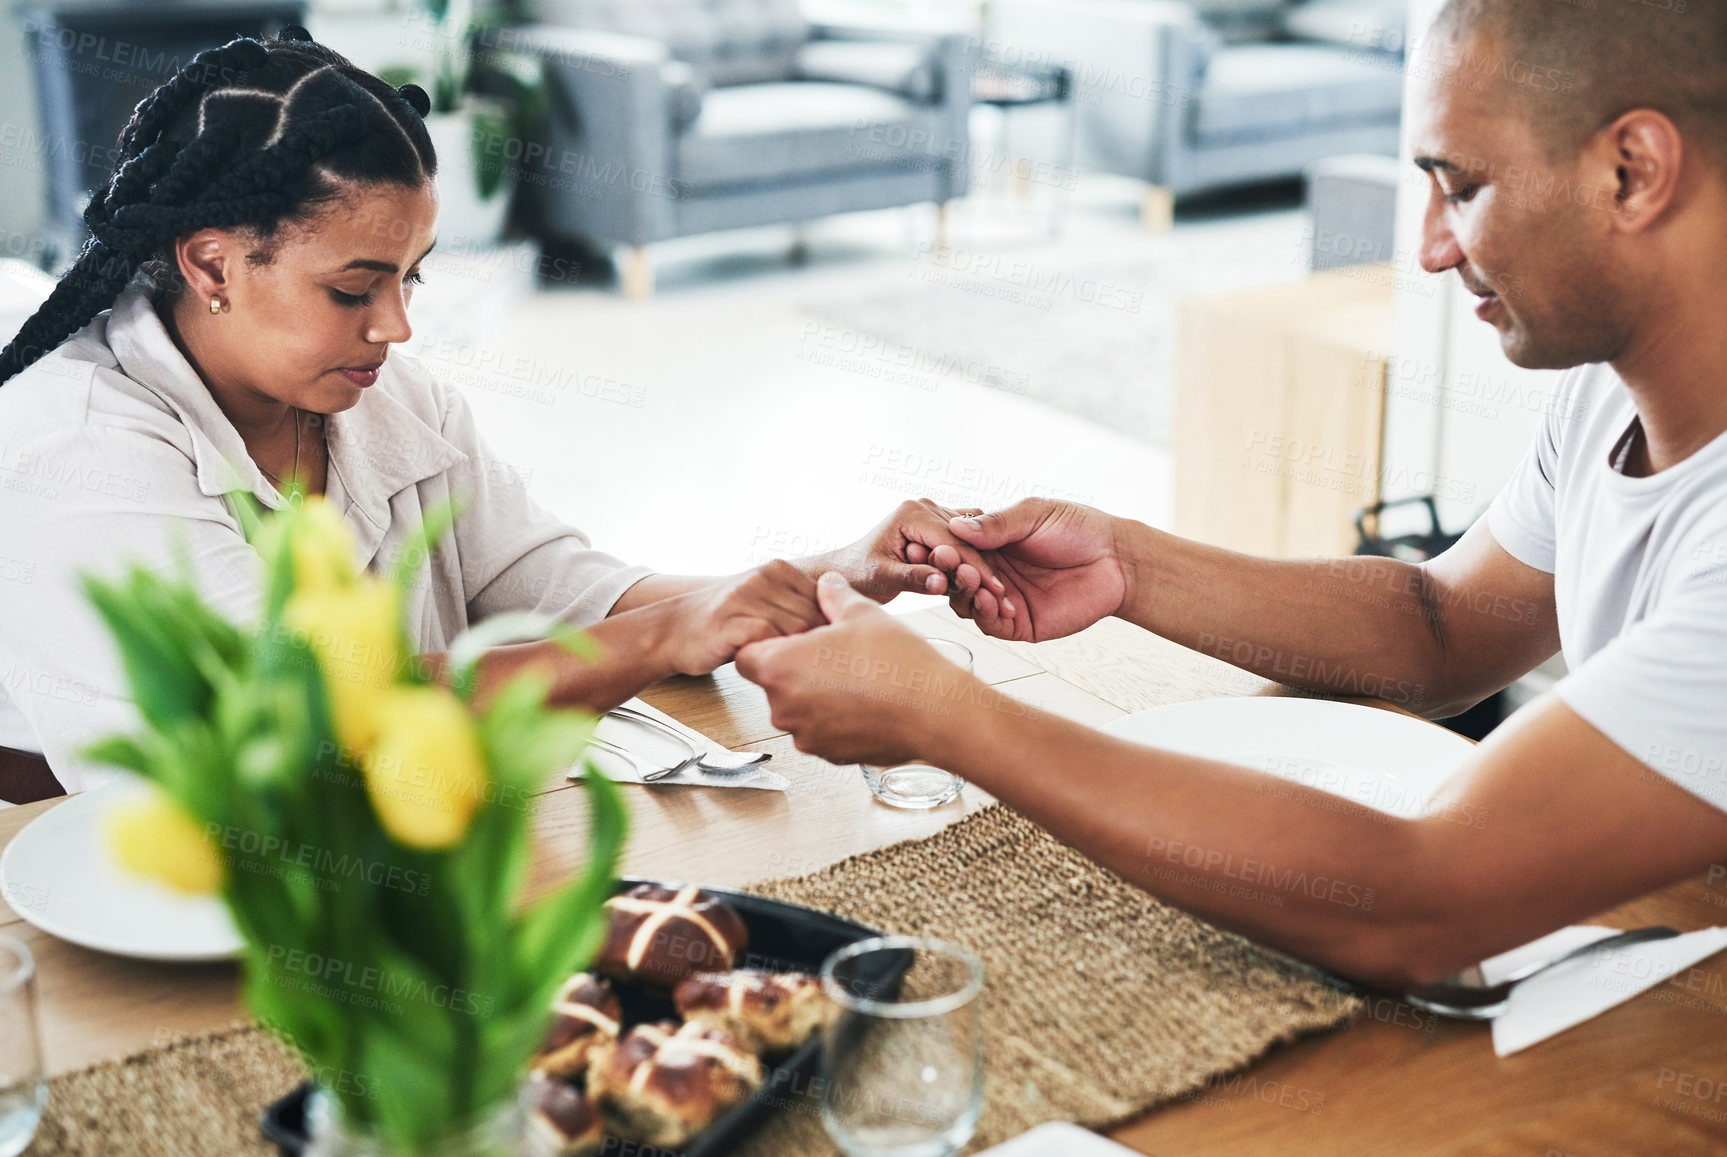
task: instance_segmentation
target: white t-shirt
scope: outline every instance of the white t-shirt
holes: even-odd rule
[[[1564,657],[1571,672],[1554,690],[1567,705],[1645,765],[1727,811],[1727,433],[1720,436],[1682,462],[1649,478],[1628,477],[1614,466],[1637,416],[1630,393],[1610,366],[1592,365],[1570,371],[1561,379],[1541,433],[1509,485],[1494,501],[1487,518],[1494,537],[1515,559],[1553,575]]]
[[[66,790],[83,791],[119,773],[83,761],[80,748],[107,734],[140,730],[114,642],[78,585],[81,573],[115,577],[132,561],[172,574],[183,552],[203,595],[217,610],[241,622],[255,617],[261,604],[261,561],[242,533],[230,496],[243,491],[271,510],[285,502],[253,462],[237,432],[173,342],[144,292],[132,287],[95,321],[0,389],[0,746],[43,753]],[[503,611],[537,611],[584,627],[603,618],[623,592],[650,572],[593,549],[583,535],[540,508],[527,493],[524,476],[484,446],[462,395],[395,350],[358,405],[329,419],[327,496],[351,528],[368,567],[380,571],[393,563],[430,509],[456,499],[459,518],[427,563],[429,579],[411,587],[404,610],[420,653],[443,651],[467,625]]]

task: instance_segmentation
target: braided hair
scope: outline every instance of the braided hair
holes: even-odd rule
[[[283,224],[307,219],[357,186],[396,184],[415,189],[436,173],[436,156],[423,122],[431,102],[415,84],[394,88],[294,27],[270,41],[242,38],[201,53],[139,104],[119,137],[120,160],[106,185],[95,194],[83,216],[92,236],[75,263],[0,355],[0,385],[9,380],[105,311],[140,272],[158,277],[174,268],[174,241],[203,228],[245,228],[268,242]],[[268,263],[267,249],[248,259]]]

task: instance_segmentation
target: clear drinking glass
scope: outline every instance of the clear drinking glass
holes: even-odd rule
[[[34,960],[26,944],[0,934],[0,1157],[17,1157],[31,1144],[46,1103],[47,1089],[43,1074],[36,1000]]]
[[[973,1137],[981,1108],[984,1067],[979,995],[983,982],[982,964],[969,950],[937,940],[886,936],[863,941],[834,952],[823,965],[822,980],[826,994],[842,1008],[840,1019],[824,1037],[821,1061],[823,1122],[830,1137],[848,1157],[952,1157]]]
[[[961,777],[923,762],[884,768],[861,765],[866,782],[877,799],[891,806],[911,810],[925,810],[945,804],[958,796],[965,782]],[[927,638],[923,641],[929,645],[945,660],[967,673],[973,670],[973,654],[967,647],[947,639]],[[907,687],[900,693],[927,696],[933,705],[939,701],[941,690],[941,672],[931,672],[914,686],[907,678]]]

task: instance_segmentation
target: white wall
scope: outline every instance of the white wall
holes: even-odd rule
[[[1518,369],[1501,354],[1496,330],[1472,316],[1475,300],[1452,273],[1436,278],[1421,272],[1416,260],[1428,191],[1426,176],[1407,163],[1399,197],[1397,264],[1401,276],[1398,303],[1398,347],[1392,360],[1392,385],[1388,394],[1385,455],[1388,499],[1427,489],[1441,494],[1440,510],[1449,528],[1460,529],[1482,511],[1509,478],[1534,435],[1557,374]],[[1422,66],[1423,34],[1444,0],[1410,0],[1410,101]],[[1410,160],[1410,144],[1404,141],[1404,160]]]

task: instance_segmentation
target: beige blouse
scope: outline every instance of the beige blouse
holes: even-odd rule
[[[272,510],[286,502],[251,460],[240,437],[173,342],[141,287],[124,292],[113,308],[0,389],[0,745],[43,753],[67,791],[86,790],[118,773],[81,760],[79,748],[104,734],[138,728],[113,642],[78,586],[83,572],[111,576],[132,560],[168,570],[183,556],[210,604],[238,620],[254,618],[261,603],[261,563],[242,532],[230,496],[244,491]],[[501,611],[538,611],[584,626],[602,620],[623,593],[650,572],[594,550],[581,532],[560,523],[531,499],[520,474],[486,449],[462,395],[396,350],[357,406],[330,419],[327,495],[354,532],[369,569],[382,572],[393,562],[429,507],[455,498],[459,520],[429,561],[429,580],[413,588],[405,611],[421,652],[441,651],[469,624]]]

